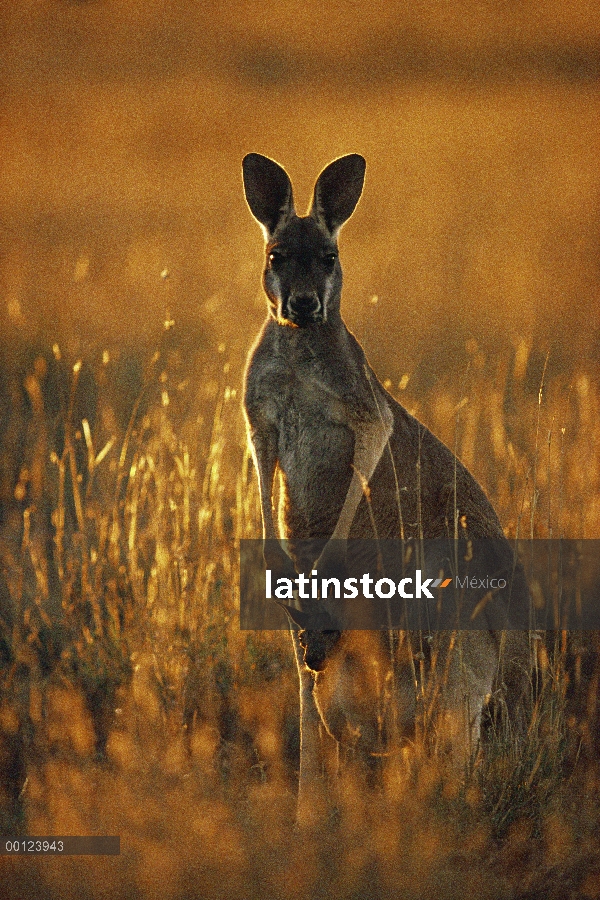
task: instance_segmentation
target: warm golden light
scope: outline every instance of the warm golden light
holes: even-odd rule
[[[424,703],[413,735],[362,770],[346,747],[338,780],[334,747],[321,729],[332,801],[315,802],[316,832],[302,834],[293,826],[299,757],[297,678],[287,633],[239,631],[239,541],[261,533],[258,487],[240,410],[243,362],[267,312],[260,284],[264,241],[244,202],[240,160],[253,150],[280,161],[293,178],[298,211],[306,209],[316,174],[333,158],[356,151],[368,160],[364,195],[339,242],[345,284],[341,308],[384,386],[464,460],[489,495],[508,537],[600,538],[600,338],[599,197],[600,5],[587,0],[378,4],[324,3],[165,3],[161,0],[43,0],[3,5],[0,236],[0,834],[120,834],[120,857],[0,858],[0,895],[8,897],[233,898],[598,897],[599,636],[531,633],[534,712],[522,754],[490,718],[487,755],[474,746],[462,775],[446,765],[444,736],[462,728],[456,718],[434,724]],[[365,676],[364,695],[377,704],[389,688],[376,665]],[[533,604],[543,606],[545,585],[532,582]],[[424,651],[404,663],[424,672]]]

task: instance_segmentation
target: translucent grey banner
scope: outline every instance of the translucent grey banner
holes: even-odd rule
[[[535,540],[512,542],[488,539],[472,540],[439,539],[419,541],[371,541],[367,540],[291,542],[240,541],[240,628],[246,630],[276,630],[289,628],[291,618],[301,627],[312,631],[405,629],[410,630],[520,630],[537,629],[600,630],[600,540]]]
[[[77,855],[120,855],[120,836],[23,836],[11,837],[7,836],[0,837],[0,855],[24,856],[29,855],[54,856]]]

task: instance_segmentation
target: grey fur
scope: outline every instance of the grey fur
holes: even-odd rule
[[[343,322],[340,312],[342,277],[337,245],[338,230],[352,213],[361,194],[365,169],[364,159],[356,154],[333,161],[318,178],[309,215],[301,218],[295,214],[291,184],[283,169],[267,158],[251,153],[242,162],[247,203],[265,231],[267,256],[263,282],[269,303],[269,315],[249,355],[245,378],[244,409],[259,479],[266,561],[277,578],[316,568],[324,578],[336,563],[337,544],[327,543],[332,538],[436,538],[452,535],[461,518],[472,538],[487,537],[505,541],[500,523],[483,490],[454,454],[387,393],[370,367],[362,347]],[[379,634],[356,633],[300,635],[295,627],[292,632],[300,682],[301,745],[299,819],[310,820],[314,787],[321,771],[319,725],[342,744],[351,744],[367,757],[381,746],[381,716],[375,716],[381,684],[389,674],[389,650]],[[454,713],[466,706],[470,720],[457,738],[459,758],[478,729],[485,700],[502,683],[508,683],[507,704],[513,707],[521,702],[528,661],[528,641],[523,633],[486,631],[460,634],[461,652],[451,664],[441,708]],[[414,651],[408,635],[394,635],[398,647],[394,693],[400,731],[409,732],[416,716]],[[277,471],[281,478],[280,528],[294,561],[282,550],[273,514],[273,483]],[[454,639],[447,635],[440,645],[442,657],[448,654]],[[295,550],[298,541],[312,548],[302,559]],[[377,669],[378,689],[369,686]],[[302,624],[301,608],[292,616]]]

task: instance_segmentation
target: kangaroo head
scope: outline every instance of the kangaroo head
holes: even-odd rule
[[[267,157],[252,153],[245,157],[242,164],[245,193],[250,210],[263,229],[266,241],[266,261],[263,282],[273,316],[279,324],[302,328],[334,320],[338,316],[342,284],[342,272],[338,255],[337,238],[341,227],[352,214],[361,195],[366,165],[364,158],[356,153],[336,159],[322,171],[316,182],[309,214],[301,218],[295,214],[291,181],[283,168]]]

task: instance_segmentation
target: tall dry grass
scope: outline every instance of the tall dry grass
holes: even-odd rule
[[[297,678],[287,635],[277,632],[240,632],[238,625],[238,541],[260,534],[257,488],[240,414],[239,377],[223,354],[200,360],[196,381],[183,378],[169,326],[155,355],[137,371],[135,401],[126,403],[117,365],[108,354],[84,361],[62,358],[60,348],[25,353],[5,379],[11,413],[2,419],[2,522],[0,759],[2,832],[38,834],[121,834],[120,858],[0,859],[5,897],[299,897],[593,897],[599,895],[596,643],[590,639],[572,646],[562,634],[537,643],[536,700],[525,748],[518,752],[505,733],[491,734],[488,750],[463,783],[447,773],[436,755],[416,751],[396,757],[384,768],[383,789],[373,791],[348,776],[324,825],[311,839],[298,835],[293,826],[298,748]],[[596,537],[600,531],[598,389],[583,370],[570,380],[550,374],[523,342],[507,358],[489,359],[471,342],[466,374],[421,391],[408,372],[391,390],[458,453],[486,488],[510,536]]]

